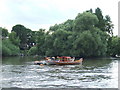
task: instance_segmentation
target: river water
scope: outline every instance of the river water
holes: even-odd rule
[[[34,61],[38,59],[34,58],[28,57],[9,57],[7,58],[3,58],[2,61],[2,88],[18,87],[19,88],[118,88],[118,63],[120,60],[119,58],[100,58],[88,59],[84,59],[82,65],[69,65],[59,66],[53,65],[49,66],[45,65],[44,66],[34,65]]]

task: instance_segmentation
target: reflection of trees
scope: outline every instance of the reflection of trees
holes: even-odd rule
[[[33,57],[6,57],[2,58],[2,64],[11,65],[18,65],[26,63],[24,62],[29,62],[33,60]]]
[[[83,65],[89,67],[102,67],[108,65],[112,62],[112,59],[106,58],[99,59],[95,58],[97,59],[86,59],[83,61]]]

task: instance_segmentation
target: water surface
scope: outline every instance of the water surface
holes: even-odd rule
[[[44,65],[45,66],[34,65],[34,61],[37,60],[36,58],[32,57],[10,57],[6,58],[3,58],[2,63],[2,87],[5,88],[15,87],[24,88],[73,88],[71,87],[76,88],[118,88],[118,62],[120,59],[118,58],[105,58],[89,59],[85,59],[82,64],[83,65],[70,65],[58,66],[54,65],[50,66]]]

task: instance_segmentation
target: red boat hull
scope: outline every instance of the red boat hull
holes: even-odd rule
[[[75,65],[83,63],[82,62],[82,60],[75,60],[77,61],[65,62],[58,62],[55,64],[60,65]]]
[[[39,64],[48,65],[75,65],[82,64],[83,59],[82,58],[79,60],[71,61],[67,61],[55,60],[49,60],[51,61],[47,60],[43,62],[44,61],[35,61],[34,64],[36,64],[41,65]]]
[[[47,61],[48,65],[74,65],[81,64],[83,60],[82,57],[80,60],[72,61]]]

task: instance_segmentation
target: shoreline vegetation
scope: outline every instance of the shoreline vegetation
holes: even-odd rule
[[[78,15],[73,20],[69,19],[66,21],[60,24],[55,24],[54,26],[50,26],[49,30],[47,31],[44,29],[39,29],[39,31],[33,31],[30,29],[20,24],[18,24],[12,27],[11,33],[9,33],[7,29],[0,27],[0,32],[2,31],[0,38],[2,39],[2,42],[0,42],[0,46],[2,51],[2,55],[3,57],[14,56],[63,56],[82,57],[95,57],[114,56],[112,57],[120,56],[120,37],[116,36],[113,36],[113,30],[114,26],[109,15],[103,16],[102,11],[100,8],[96,8],[94,12],[93,11],[92,9],[86,11],[82,13],[78,13]]]

